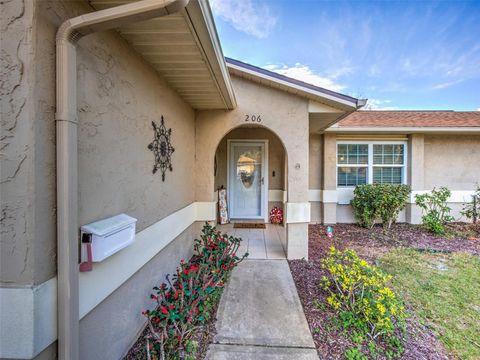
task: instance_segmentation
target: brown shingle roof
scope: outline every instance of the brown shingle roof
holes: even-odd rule
[[[338,123],[338,127],[480,127],[480,111],[463,112],[449,111],[356,111],[345,118]]]

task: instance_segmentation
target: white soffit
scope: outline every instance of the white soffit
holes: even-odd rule
[[[309,114],[309,133],[318,133],[323,131],[330,126],[334,124],[344,117],[353,111],[346,112],[325,104],[321,103],[311,100],[309,100],[308,108]]]
[[[232,109],[236,107],[236,103],[231,82],[220,45],[209,6],[207,0],[191,0],[186,8],[179,13],[136,23],[117,29],[121,36],[127,40],[151,65],[194,109]],[[137,0],[87,0],[97,10],[105,9],[136,1]]]

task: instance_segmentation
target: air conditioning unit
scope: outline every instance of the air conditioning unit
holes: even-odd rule
[[[92,262],[100,262],[129,245],[135,240],[135,230],[137,219],[124,214],[120,214],[115,216],[88,224],[81,227],[81,256],[82,262],[80,265],[80,271],[92,271]]]

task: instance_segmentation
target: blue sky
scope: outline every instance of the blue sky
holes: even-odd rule
[[[480,1],[377,1],[227,0],[210,0],[223,50],[226,56],[259,66],[346,94],[370,99],[369,109],[480,110]]]

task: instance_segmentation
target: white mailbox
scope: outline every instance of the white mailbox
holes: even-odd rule
[[[133,242],[135,238],[135,228],[137,219],[124,214],[120,214],[115,216],[85,225],[81,227],[82,260],[84,264],[90,264],[85,270],[82,270],[82,263],[81,266],[81,271],[86,271],[92,270],[91,269],[91,262],[99,262],[112,255],[118,251],[124,248]]]

